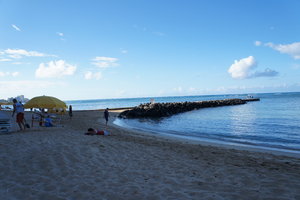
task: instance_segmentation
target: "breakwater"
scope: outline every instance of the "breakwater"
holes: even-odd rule
[[[165,117],[184,112],[191,111],[197,109],[212,107],[226,106],[239,105],[247,103],[249,101],[259,101],[259,99],[255,98],[256,99],[252,98],[250,99],[233,99],[215,100],[205,101],[189,102],[185,102],[163,103],[149,103],[141,104],[129,110],[127,110],[119,114],[120,119],[121,118],[144,118],[148,117],[152,118],[161,117]]]

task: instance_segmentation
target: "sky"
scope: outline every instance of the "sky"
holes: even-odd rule
[[[28,98],[43,95],[54,96],[63,100],[72,100],[172,96],[226,94],[240,94],[270,92],[300,92],[300,1],[294,0],[99,0],[0,0],[0,100],[23,95]]]

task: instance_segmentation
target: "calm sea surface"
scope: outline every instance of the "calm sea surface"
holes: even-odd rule
[[[300,93],[268,93],[263,94],[250,94],[261,99],[257,102],[249,102],[244,105],[240,105],[211,108],[207,108],[183,113],[159,119],[134,119],[126,120],[116,119],[115,124],[126,127],[142,130],[146,130],[156,134],[165,134],[197,140],[202,140],[233,144],[234,145],[247,145],[259,147],[271,148],[300,153]],[[97,100],[69,101],[66,103],[72,104],[74,110],[82,110],[106,108],[127,107],[136,106],[142,103],[150,102],[150,98],[136,98],[132,99],[119,99]],[[196,96],[174,97],[166,97],[154,98],[156,102],[170,102],[195,101],[234,98],[246,98],[247,95],[214,95],[212,96]]]

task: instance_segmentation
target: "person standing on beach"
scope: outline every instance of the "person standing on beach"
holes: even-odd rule
[[[24,108],[22,104],[15,99],[13,99],[13,109],[12,118],[16,112],[17,113],[16,118],[16,122],[17,122],[19,126],[21,131],[24,130],[25,130],[24,115]]]
[[[108,108],[106,108],[104,112],[104,117],[106,121],[106,125],[107,127],[109,115]]]
[[[69,116],[71,120],[73,115],[72,110],[72,105],[70,105],[69,108]]]

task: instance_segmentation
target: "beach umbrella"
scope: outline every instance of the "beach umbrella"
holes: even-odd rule
[[[57,98],[50,96],[37,96],[39,97],[35,97],[28,101],[24,106],[24,108],[36,108],[53,109],[66,109],[67,107],[66,103],[62,101]]]

